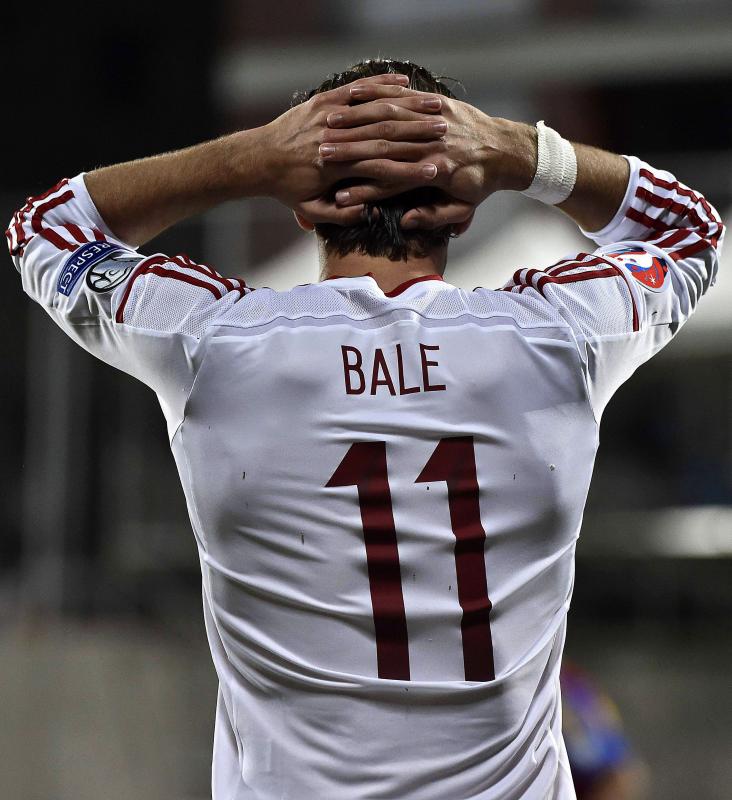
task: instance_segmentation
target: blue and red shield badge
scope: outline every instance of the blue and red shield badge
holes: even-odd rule
[[[633,277],[647,288],[656,291],[663,289],[668,271],[668,267],[664,259],[640,248],[623,248],[606,254],[620,260]]]

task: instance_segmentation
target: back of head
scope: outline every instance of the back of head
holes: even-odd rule
[[[344,227],[332,224],[318,224],[315,229],[323,241],[327,252],[343,256],[353,252],[374,257],[385,257],[393,261],[424,257],[433,249],[446,246],[453,226],[446,226],[433,230],[403,230],[400,225],[402,217],[409,209],[435,202],[442,194],[439,189],[419,188],[366,206],[365,218],[357,225]],[[306,101],[316,94],[330,90],[362,78],[389,73],[403,74],[409,76],[411,89],[454,97],[450,89],[427,69],[413,63],[384,59],[364,61],[330,77],[313,90],[296,94],[293,99],[293,105]],[[339,182],[331,189],[331,195],[354,182]]]

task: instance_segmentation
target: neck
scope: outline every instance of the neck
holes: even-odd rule
[[[431,275],[443,275],[446,264],[446,248],[439,248],[423,258],[410,258],[406,261],[394,261],[381,257],[374,257],[352,253],[343,256],[321,253],[321,264],[320,281],[333,277],[358,277],[370,274],[385,293],[410,280]]]

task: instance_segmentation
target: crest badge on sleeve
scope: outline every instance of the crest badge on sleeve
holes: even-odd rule
[[[121,250],[120,246],[106,241],[93,241],[77,249],[63,264],[57,283],[57,292],[62,295],[69,296],[82,274],[91,267],[107,258],[113,253]]]
[[[120,285],[130,274],[140,260],[139,258],[130,258],[126,256],[117,256],[103,261],[93,266],[87,274],[86,283],[89,289],[98,293],[108,292]]]
[[[627,247],[606,254],[622,262],[624,267],[629,271],[636,280],[652,291],[661,291],[665,284],[668,272],[668,267],[664,259],[641,248],[633,248]]]

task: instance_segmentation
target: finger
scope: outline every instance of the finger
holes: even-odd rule
[[[348,84],[321,93],[315,96],[320,103],[345,104],[349,104],[352,100],[351,90],[358,86],[369,87],[379,85],[386,87],[402,88],[409,84],[409,77],[403,74],[391,73],[385,73],[383,74],[364,78],[360,78]]]
[[[327,223],[345,226],[358,224],[363,219],[364,211],[364,205],[341,207],[320,197],[303,203],[297,210],[305,219],[315,224]]]
[[[441,104],[435,104],[434,100],[429,97],[425,99],[420,97],[409,97],[388,102],[379,101],[350,107],[329,113],[327,117],[327,123],[329,127],[336,128],[350,127],[379,122],[385,120],[424,121],[428,119],[430,114],[435,114],[441,110]]]
[[[384,199],[391,197],[414,188],[414,183],[368,183],[353,186],[337,191],[335,197],[338,206],[346,208],[361,207],[368,203],[372,204]],[[355,202],[356,206],[348,205]]]
[[[383,159],[372,159],[354,162],[342,165],[349,177],[364,178],[370,178],[381,184],[400,184],[405,188],[428,184],[433,181],[437,174],[437,166],[432,163],[413,163]],[[336,194],[336,199],[339,205],[354,205],[363,201],[354,196],[354,190],[339,190]]]
[[[354,161],[377,158],[404,161],[420,161],[427,158],[431,153],[443,152],[447,147],[443,141],[418,142],[394,142],[383,139],[336,144],[326,143],[319,146],[319,154],[323,160],[331,162]]]
[[[417,121],[398,121],[392,120],[351,128],[330,128],[325,131],[326,144],[331,143],[361,141],[381,139],[393,141],[419,141],[439,139],[447,132],[447,123],[442,117],[436,116]]]
[[[435,93],[422,92],[408,88],[405,86],[384,86],[377,83],[367,83],[359,81],[350,86],[349,92],[352,99],[359,102],[366,102],[383,98],[393,98],[416,97],[437,99],[441,101],[443,96]]]
[[[458,224],[468,221],[475,212],[475,208],[471,203],[451,199],[409,210],[402,216],[401,227],[405,229],[432,229],[452,224]]]

